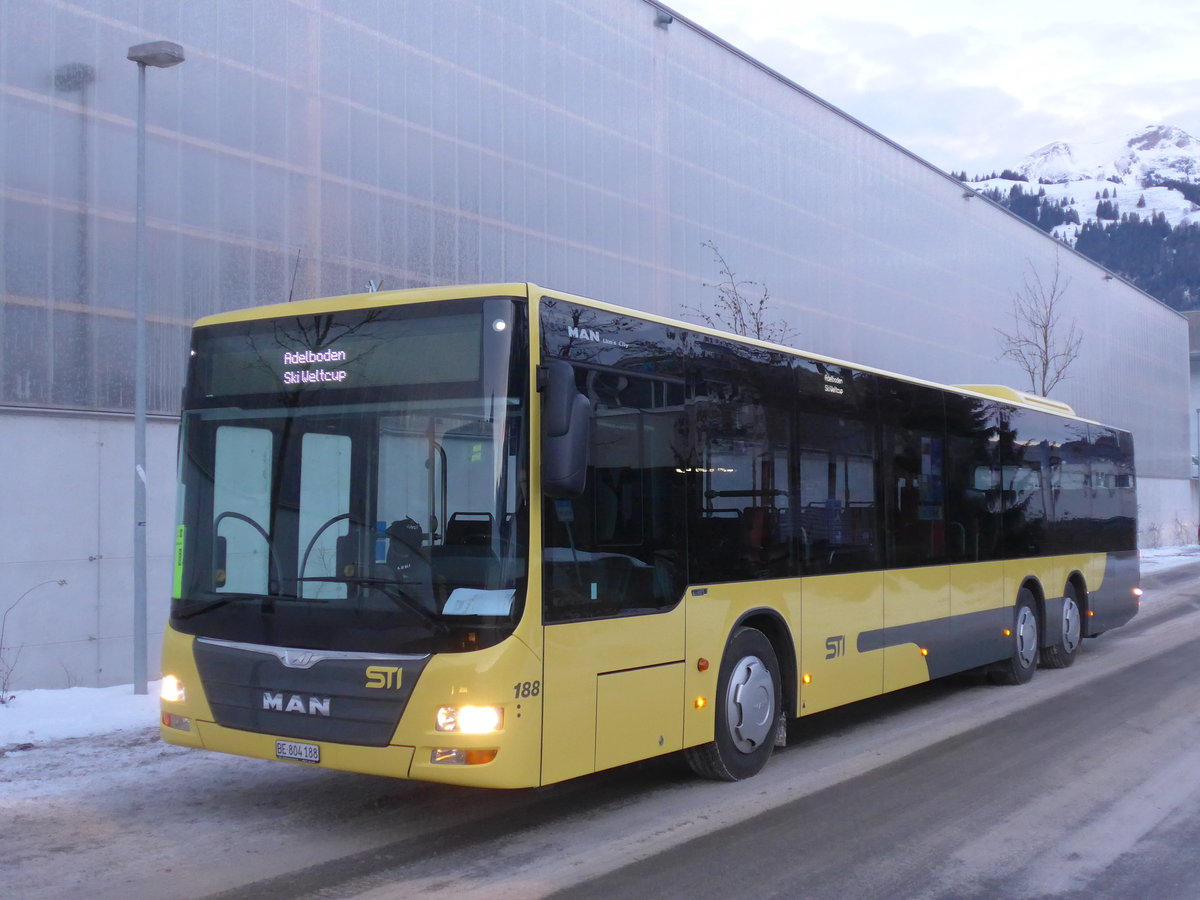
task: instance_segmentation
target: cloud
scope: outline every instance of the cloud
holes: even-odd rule
[[[783,5],[754,0],[731,4],[722,0],[683,0],[678,9],[730,43],[931,162],[946,169],[999,168],[1016,164],[1024,155],[1053,140],[1086,141],[1117,137],[1148,124],[1174,124],[1200,136],[1200,77],[1193,59],[1200,40],[1200,17],[1181,14],[1173,0],[1144,0],[1128,6],[1099,8],[1092,0],[1018,0],[993,8],[931,0],[898,4],[853,0],[839,5],[811,2]]]

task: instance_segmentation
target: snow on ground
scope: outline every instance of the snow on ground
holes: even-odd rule
[[[40,743],[158,726],[159,682],[150,683],[147,695],[134,695],[132,685],[97,688],[74,687],[69,689],[16,691],[9,702],[0,705],[0,751],[25,743]],[[1141,550],[1141,572],[1151,574],[1191,563],[1200,562],[1200,544]]]
[[[160,682],[149,683],[147,695],[134,695],[132,684],[101,688],[40,689],[11,692],[12,700],[0,706],[0,750],[24,743],[41,743],[68,738],[84,737],[158,724]]]
[[[1200,562],[1200,545],[1187,545],[1140,550],[1140,569],[1143,575],[1153,574],[1169,569],[1195,562]]]

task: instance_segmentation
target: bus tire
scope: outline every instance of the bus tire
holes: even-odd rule
[[[1039,654],[1039,630],[1035,597],[1027,587],[1019,591],[1014,611],[1011,639],[1012,647],[1010,657],[997,664],[988,675],[995,684],[1015,685],[1027,683],[1032,677],[1037,666]]]
[[[684,750],[689,765],[697,775],[715,780],[736,781],[752,777],[762,769],[773,750],[781,706],[781,686],[778,661],[772,645],[762,632],[752,628],[743,627],[736,630],[729,640],[722,658],[715,700],[715,733],[713,742]]]
[[[1064,592],[1062,612],[1061,635],[1056,644],[1041,649],[1041,664],[1048,668],[1065,668],[1073,663],[1082,641],[1082,613],[1078,598],[1077,589],[1073,583],[1068,583]]]

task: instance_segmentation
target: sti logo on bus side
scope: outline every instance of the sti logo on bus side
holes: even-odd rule
[[[330,717],[331,698],[304,697],[296,694],[289,695],[285,705],[283,692],[264,691],[262,701],[262,709],[267,710]]]

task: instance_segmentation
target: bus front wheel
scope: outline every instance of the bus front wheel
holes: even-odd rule
[[[1024,684],[1032,678],[1037,665],[1039,654],[1039,630],[1035,598],[1029,588],[1021,588],[1014,609],[1013,625],[1011,631],[1011,655],[1005,660],[997,664],[989,675],[994,683],[1011,685]]]
[[[722,658],[715,700],[715,733],[713,742],[685,750],[685,755],[692,770],[703,777],[729,781],[743,780],[756,774],[762,769],[772,752],[781,705],[781,688],[778,661],[772,645],[762,632],[744,626],[733,633]]]

